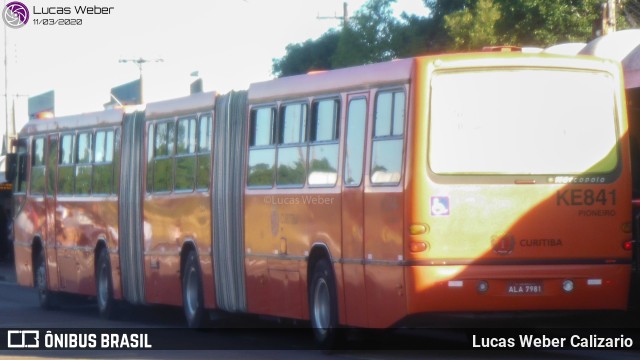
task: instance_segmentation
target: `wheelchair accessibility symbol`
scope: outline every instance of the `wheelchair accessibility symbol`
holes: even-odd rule
[[[450,216],[450,206],[449,197],[443,196],[431,196],[431,216]]]

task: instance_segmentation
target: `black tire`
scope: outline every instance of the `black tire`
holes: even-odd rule
[[[48,278],[45,259],[44,249],[40,249],[40,250],[36,257],[34,277],[34,285],[38,293],[39,304],[42,309],[51,310],[57,307],[57,294],[48,289]]]
[[[95,277],[96,279],[96,297],[99,315],[104,319],[114,319],[117,317],[118,309],[118,304],[113,295],[113,285],[110,261],[108,250],[104,249],[100,251],[97,264]]]
[[[186,321],[188,328],[197,329],[206,327],[208,323],[207,312],[204,307],[202,279],[198,258],[195,251],[190,251],[187,257],[182,273],[182,287],[183,307]]]
[[[338,312],[335,279],[333,270],[328,260],[323,259],[318,261],[315,265],[309,288],[309,304],[310,320],[316,342],[322,349],[329,350],[335,348],[340,340],[338,333]]]

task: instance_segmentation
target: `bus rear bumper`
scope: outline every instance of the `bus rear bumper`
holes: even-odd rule
[[[410,266],[406,268],[408,314],[437,312],[555,311],[568,310],[626,310],[628,305],[631,265],[626,264],[596,265],[496,265],[448,266]]]

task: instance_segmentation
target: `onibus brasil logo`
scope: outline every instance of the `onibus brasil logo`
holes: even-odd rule
[[[27,6],[22,3],[17,1],[12,1],[14,2],[7,3],[3,11],[3,20],[8,27],[13,28],[19,28],[27,24],[29,17],[29,12]]]

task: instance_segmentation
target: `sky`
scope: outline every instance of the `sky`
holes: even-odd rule
[[[27,117],[27,97],[55,90],[56,116],[103,110],[103,104],[108,103],[110,88],[138,79],[139,70],[135,63],[124,63],[119,60],[144,58],[152,61],[143,65],[145,102],[151,102],[188,95],[190,83],[195,79],[190,73],[197,71],[203,80],[205,91],[215,90],[220,92],[247,89],[250,83],[271,79],[272,59],[284,56],[286,45],[317,38],[331,28],[340,27],[340,19],[317,19],[318,16],[342,16],[343,0],[184,0],[173,2],[150,0],[19,0],[28,7],[30,14],[29,23],[18,29],[5,27],[9,104],[15,99],[18,130]],[[393,11],[398,15],[403,12],[425,16],[429,14],[422,0],[397,0]],[[82,25],[36,25],[35,19],[81,19]],[[76,6],[112,7],[106,14],[76,14]],[[360,8],[367,0],[346,0],[350,16]],[[0,93],[4,94],[5,71],[0,71]],[[0,102],[0,118],[5,119],[4,95]],[[67,7],[72,14],[55,14]],[[6,51],[0,45],[0,62]],[[5,125],[3,120],[0,124],[0,133],[4,133]],[[3,5],[13,0],[3,0]]]

